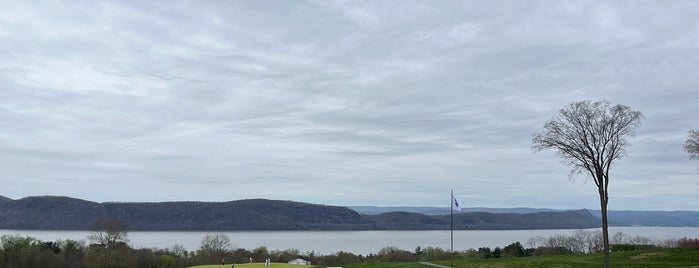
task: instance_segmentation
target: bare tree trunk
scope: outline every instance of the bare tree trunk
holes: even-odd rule
[[[608,227],[607,208],[608,198],[606,194],[602,189],[599,193],[600,195],[601,212],[602,222],[603,245],[604,267],[609,268],[611,267],[610,258],[610,251],[609,238]]]

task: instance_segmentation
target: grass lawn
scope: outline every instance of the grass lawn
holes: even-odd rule
[[[422,264],[416,263],[407,263],[397,262],[393,262],[391,263],[357,263],[353,264],[341,265],[341,267],[346,268],[428,268],[431,266],[420,265]]]
[[[515,258],[454,260],[455,267],[462,268],[513,268],[518,267],[527,268],[540,267],[559,268],[568,267],[597,268],[602,266],[603,260],[602,254],[578,254],[574,255],[560,255],[533,257]],[[699,247],[692,248],[661,249],[653,250],[646,250],[623,252],[616,252],[612,253],[612,259],[611,263],[613,267],[642,267],[646,268],[685,267],[692,267],[699,268]],[[435,263],[449,266],[450,261],[435,261]]]
[[[416,263],[404,263],[395,262],[391,263],[359,263],[343,265],[334,265],[329,267],[357,268],[424,268],[429,267]],[[295,265],[283,263],[272,263],[270,267],[273,268],[311,268],[326,267],[324,266],[317,266]],[[266,268],[263,263],[246,263],[242,264],[236,264],[235,267],[238,268]],[[232,266],[230,264],[222,265],[219,264],[215,265],[207,265],[193,266],[188,268],[219,268],[226,267],[230,268]]]
[[[320,267],[318,266],[296,265],[284,263],[272,263],[269,267],[274,268],[307,268]],[[235,268],[268,268],[262,263],[243,263],[241,264],[235,264]],[[231,268],[231,263],[227,263],[224,265],[219,264],[213,265],[203,265],[188,267],[191,268],[224,268],[222,267]]]
[[[537,268],[541,267],[554,268],[588,268],[597,268],[602,266],[602,254],[576,254],[574,255],[558,255],[531,257],[515,258],[483,259],[454,259],[455,268]],[[624,267],[662,268],[677,267],[688,267],[699,268],[699,247],[683,248],[666,249],[644,250],[612,253],[612,267]],[[344,268],[430,268],[418,263],[353,263],[355,264],[340,265]],[[271,268],[301,268],[324,267],[318,266],[291,265],[283,263],[272,263]],[[235,268],[265,268],[264,263],[254,263],[252,264],[236,264]],[[195,266],[191,268],[213,268],[230,267],[230,264],[223,265],[213,265]],[[433,261],[433,263],[449,266],[451,260]]]

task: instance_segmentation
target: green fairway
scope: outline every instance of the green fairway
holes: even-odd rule
[[[274,268],[305,268],[320,267],[318,266],[302,265],[298,265],[283,263],[273,263],[269,266],[265,266],[264,263],[245,263],[241,264],[235,264],[235,268],[265,268],[269,267]],[[232,264],[228,264],[223,265],[219,264],[213,265],[203,265],[188,267],[191,268],[220,268],[225,267],[230,268]]]
[[[575,254],[573,255],[559,255],[532,257],[514,258],[482,259],[458,259],[454,260],[454,267],[459,268],[531,268],[537,267],[558,268],[574,268],[583,267],[597,268],[602,266],[602,254]],[[688,267],[699,268],[699,247],[689,248],[663,249],[622,252],[616,252],[612,253],[612,267],[641,267],[645,268]],[[345,268],[429,268],[429,266],[425,266],[418,263],[357,263],[341,266]],[[441,261],[433,261],[433,263],[450,266],[450,260],[443,260]]]
[[[387,263],[359,263],[343,265],[332,265],[328,267],[358,268],[425,268],[430,266],[425,266],[418,263],[410,263],[391,262]],[[270,267],[275,268],[303,268],[326,267],[324,266],[296,265],[281,263],[272,263]],[[236,264],[235,267],[246,268],[266,268],[263,263],[247,263],[243,264]],[[219,265],[207,265],[193,266],[188,268],[214,268],[231,267],[230,264],[223,265],[217,264]]]
[[[531,257],[486,259],[454,259],[455,268],[532,268],[537,267],[560,268],[585,267],[596,268],[602,266],[602,254],[573,254],[571,255],[558,255]],[[683,248],[644,250],[621,252],[615,252],[611,254],[613,267],[635,267],[654,268],[677,267],[688,267],[699,268],[699,246],[690,248]],[[337,267],[350,268],[430,268],[418,263],[392,263],[358,263],[343,265],[332,265]],[[271,268],[284,268],[325,267],[319,266],[292,265],[284,263],[272,263]],[[264,263],[254,263],[250,264],[236,264],[235,267],[246,268],[265,268]],[[213,268],[230,267],[230,263],[225,265],[211,265],[195,266],[190,268]],[[433,261],[433,263],[449,266],[451,260]]]
[[[398,262],[395,262],[391,263],[359,263],[353,264],[343,265],[340,267],[347,268],[430,268],[430,266],[426,266],[418,263],[408,263]]]
[[[552,268],[565,267],[592,267],[596,268],[602,266],[603,260],[602,254],[576,254],[572,255],[561,255],[517,258],[483,259],[455,260],[455,267],[462,268],[487,268],[491,267],[508,268],[523,267],[521,268],[546,267]],[[664,249],[622,252],[616,252],[612,253],[612,267],[638,267],[651,268],[655,267],[659,268],[664,267],[694,267],[699,268],[699,247],[687,248]],[[435,261],[435,263],[449,266],[450,261]]]

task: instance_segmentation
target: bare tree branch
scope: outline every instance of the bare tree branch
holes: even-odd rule
[[[88,235],[88,239],[89,239],[98,244],[104,245],[108,247],[112,247],[120,243],[128,243],[128,225],[126,222],[119,220],[103,219],[99,219],[92,222],[91,227],[90,226],[91,231]]]
[[[595,183],[599,194],[602,211],[602,220],[604,243],[604,251],[605,267],[609,267],[609,241],[606,210],[608,201],[609,174],[612,162],[626,155],[625,149],[629,146],[626,137],[635,136],[635,129],[640,126],[643,115],[638,111],[632,111],[629,106],[619,105],[612,106],[610,102],[604,101],[592,102],[586,101],[572,103],[559,111],[558,115],[545,124],[543,132],[534,134],[532,140],[532,148],[535,152],[545,150],[554,150],[562,163],[567,165],[571,168],[570,177],[576,176],[586,171]],[[695,138],[695,143],[690,143],[689,137],[685,147],[695,159],[699,150],[699,132],[694,132]],[[689,148],[694,148],[693,155]],[[694,133],[690,131],[690,136]]]

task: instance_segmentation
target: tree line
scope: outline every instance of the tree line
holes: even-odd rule
[[[584,254],[601,253],[604,249],[603,235],[601,231],[576,230],[572,235],[555,235],[547,237],[538,236],[530,239],[526,242],[527,248],[519,242],[513,243],[502,248],[498,247],[492,249],[488,247],[483,247],[476,250],[468,250],[464,252],[464,256],[483,258],[520,257],[553,255],[566,254]],[[622,232],[618,232],[610,238],[610,252],[664,248],[691,247],[699,246],[699,239],[686,238],[658,240],[642,236],[634,236],[626,234]]]
[[[296,249],[270,250],[265,247],[251,249],[233,248],[230,237],[221,233],[212,233],[204,236],[198,249],[190,251],[180,244],[165,249],[153,248],[133,248],[128,243],[128,226],[125,222],[117,220],[99,220],[94,222],[87,237],[89,244],[83,241],[63,240],[49,242],[30,237],[6,235],[0,237],[0,267],[7,268],[39,267],[50,268],[112,268],[131,267],[154,268],[180,268],[205,264],[260,262],[268,258],[273,262],[283,263],[299,258],[309,261],[315,265],[327,266],[366,262],[409,262],[443,260],[451,258],[452,253],[439,247],[417,247],[412,251],[405,250],[390,246],[384,247],[374,254],[362,255],[341,251],[334,254],[321,255],[314,252],[301,252]],[[456,258],[496,258],[536,256],[556,254],[575,254],[598,253],[603,250],[602,234],[598,231],[579,230],[569,236],[557,235],[549,237],[535,237],[526,242],[527,248],[518,241],[503,247],[470,249],[454,253]],[[684,238],[680,239],[656,240],[643,237],[617,233],[611,237],[611,251],[621,251],[662,247],[676,247],[699,246],[699,239]]]

